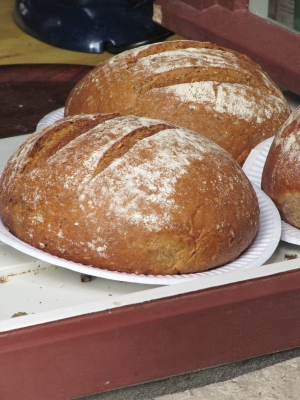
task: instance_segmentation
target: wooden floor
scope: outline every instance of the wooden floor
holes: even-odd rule
[[[66,50],[54,47],[38,40],[28,35],[19,28],[14,22],[13,17],[14,0],[1,0],[0,17],[0,64],[4,65],[11,64],[36,63],[61,63],[87,65],[97,65],[106,59],[110,58],[112,54],[105,52],[101,54],[85,53]],[[168,40],[178,39],[183,37],[177,35],[173,35]]]

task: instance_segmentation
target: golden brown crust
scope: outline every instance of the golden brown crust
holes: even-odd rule
[[[264,167],[262,177],[262,187],[266,194],[273,200],[279,211],[283,220],[292,225],[300,229],[300,176],[299,172],[300,168],[300,108],[298,107],[290,116],[276,135],[271,145]]]
[[[211,139],[224,148],[242,165],[252,148],[262,141],[274,135],[290,113],[289,105],[278,88],[257,64],[253,63],[247,56],[209,43],[185,40],[180,40],[153,44],[128,51],[103,62],[84,77],[74,88],[67,99],[65,110],[66,116],[84,113],[99,113],[116,112],[125,115],[135,115],[161,119],[193,130]]]
[[[0,181],[0,214],[3,222],[13,234],[31,245],[63,258],[99,268],[135,273],[161,275],[198,272],[222,265],[233,260],[252,243],[258,229],[259,209],[255,192],[241,168],[229,154],[214,143],[198,134],[164,122],[132,116],[83,116],[69,117],[33,134],[9,160]]]

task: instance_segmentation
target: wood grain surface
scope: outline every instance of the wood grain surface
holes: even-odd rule
[[[51,64],[24,64],[22,65],[10,65],[0,66],[0,89],[1,93],[0,102],[0,114],[1,118],[0,131],[0,138],[15,136],[34,132],[40,119],[50,112],[55,110],[64,106],[67,96],[75,84],[89,71],[94,67],[89,66],[77,65]]]

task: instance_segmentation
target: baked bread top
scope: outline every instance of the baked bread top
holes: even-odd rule
[[[298,107],[290,116],[276,135],[270,148],[264,167],[262,175],[262,187],[266,194],[273,200],[279,211],[283,220],[292,225],[300,229],[300,176],[299,172],[300,168],[300,107]]]
[[[241,168],[227,152],[208,139],[191,131],[161,121],[133,116],[110,115],[84,115],[68,117],[32,134],[7,163],[0,182],[0,215],[6,227],[17,237],[35,247],[60,257],[94,267],[117,271],[159,275],[199,272],[225,264],[233,260],[251,244],[258,230],[259,218],[258,200],[252,186]]]
[[[236,52],[210,43],[186,40],[180,40],[152,44],[127,51],[103,62],[84,77],[74,88],[66,101],[65,112],[66,116],[84,113],[102,113],[117,112],[121,114],[143,116],[160,119],[195,131],[209,138],[224,148],[242,165],[252,148],[262,141],[274,135],[290,114],[289,105],[279,89],[261,68],[246,56]]]

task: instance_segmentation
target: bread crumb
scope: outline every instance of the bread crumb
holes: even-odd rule
[[[13,314],[11,318],[20,317],[20,316],[29,315],[25,312],[18,312],[14,314]]]
[[[94,279],[93,276],[88,275],[84,274],[81,274],[80,277],[81,282],[83,282],[83,283],[92,281]]]
[[[284,259],[285,260],[289,260],[296,259],[298,258],[297,254],[285,254]]]

